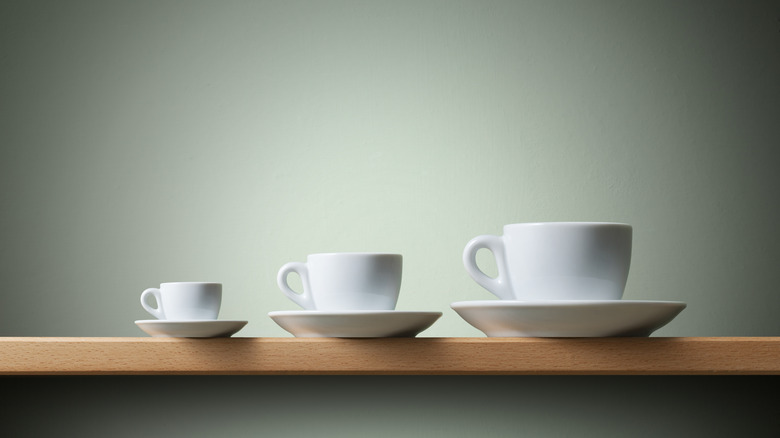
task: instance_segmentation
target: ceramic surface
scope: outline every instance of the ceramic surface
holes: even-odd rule
[[[160,284],[160,288],[150,288],[143,291],[140,298],[142,307],[153,316],[161,320],[171,320],[175,321],[188,320],[213,320],[217,319],[221,305],[222,293],[222,283],[192,282],[168,282]],[[156,302],[156,307],[151,306],[148,301],[152,297]]]
[[[297,337],[331,337],[354,338],[401,337],[414,337],[429,327],[441,316],[443,312],[407,311],[353,311],[335,312],[313,311],[276,311],[268,313],[270,317],[283,328]]]
[[[464,320],[490,337],[600,337],[625,336],[646,337],[673,320],[687,305],[683,302],[671,301],[638,301],[626,300],[529,302],[498,300],[489,301],[467,301],[451,303],[451,306]]]
[[[364,253],[327,253],[308,255],[306,263],[290,262],[281,267],[277,276],[277,283],[281,291],[291,300],[306,310],[336,311],[351,310],[394,310],[398,299],[402,275],[402,254]],[[299,293],[293,290],[287,282],[288,274],[296,272],[301,278],[303,291]]]
[[[475,282],[503,300],[594,300],[621,299],[628,276],[632,249],[632,227],[626,224],[595,222],[550,222],[546,223],[526,223],[505,225],[502,236],[484,235],[475,237],[464,247],[463,260],[465,269]],[[498,274],[495,278],[488,276],[476,265],[476,253],[481,249],[489,249],[495,258]]]
[[[241,330],[247,323],[247,321],[217,320],[187,321],[155,320],[139,320],[134,323],[145,332],[154,337],[175,337],[198,338],[225,337],[229,337]]]

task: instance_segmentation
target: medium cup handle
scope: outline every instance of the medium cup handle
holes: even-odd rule
[[[506,300],[515,300],[514,294],[507,274],[508,268],[506,264],[506,260],[504,244],[502,237],[491,235],[482,235],[474,238],[466,244],[463,254],[463,261],[466,271],[474,281],[501,299]],[[497,278],[493,278],[484,273],[478,266],[476,260],[476,255],[479,249],[485,248],[491,251],[495,258],[498,270]]]
[[[143,308],[153,316],[161,320],[166,319],[163,308],[161,297],[161,293],[159,289],[155,288],[150,288],[143,291],[140,298],[141,304]],[[155,308],[148,304],[148,297],[150,296],[154,297],[157,307]]]
[[[305,263],[295,262],[291,262],[282,266],[279,271],[277,277],[277,283],[282,292],[291,300],[306,310],[314,310],[315,306],[311,295],[308,274],[308,269]],[[293,272],[297,273],[301,278],[303,289],[302,293],[295,292],[289,285],[287,281],[287,276]]]

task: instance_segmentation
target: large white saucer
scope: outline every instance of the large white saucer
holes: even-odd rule
[[[304,311],[273,311],[268,314],[274,321],[284,329],[297,337],[371,338],[392,337],[414,337],[429,327],[441,316],[443,312],[411,311],[343,311],[339,312],[306,310]]]
[[[241,330],[247,323],[247,321],[223,320],[201,320],[183,321],[161,320],[139,320],[134,323],[145,332],[154,337],[175,337],[196,338],[229,337]]]
[[[683,302],[669,301],[615,300],[581,301],[525,301],[492,300],[488,301],[465,301],[452,303],[451,306],[464,320],[490,337],[601,337],[624,336],[646,337],[672,320],[688,305]]]

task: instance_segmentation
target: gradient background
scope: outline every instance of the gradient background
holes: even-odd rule
[[[500,234],[504,223],[566,220],[623,221],[634,225],[633,259],[625,299],[684,300],[690,306],[657,336],[780,336],[778,166],[780,151],[780,2],[736,1],[83,1],[0,1],[0,336],[145,336],[132,321],[150,318],[137,303],[140,291],[165,281],[222,281],[226,287],[221,318],[250,320],[239,336],[290,336],[266,316],[268,311],[296,309],[276,288],[275,275],[280,265],[318,251],[375,251],[403,253],[406,262],[399,310],[441,310],[445,315],[422,336],[482,336],[448,308],[453,301],[493,298],[468,278],[460,262],[464,243],[478,234]],[[110,424],[118,435],[141,432],[127,425],[149,424],[143,434],[205,436],[218,430],[233,436],[317,434],[366,436],[369,429],[392,435],[471,436],[475,433],[598,436],[611,433],[691,436],[705,424],[712,430],[753,430],[775,420],[747,396],[751,389],[778,387],[774,379],[512,377],[508,378],[108,378],[2,378],[7,394],[21,402],[8,413],[13,427],[26,411],[54,412],[83,436],[104,436]],[[23,424],[27,431],[55,430],[35,421]],[[334,405],[348,410],[334,423]],[[721,396],[716,408],[709,390]]]

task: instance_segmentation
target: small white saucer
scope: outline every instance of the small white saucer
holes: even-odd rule
[[[465,301],[452,303],[451,306],[464,320],[490,337],[602,337],[623,336],[646,337],[672,320],[688,305],[683,302],[669,301],[615,300],[581,301],[525,301],[492,300],[488,301]]]
[[[329,337],[352,338],[407,337],[414,337],[424,330],[428,328],[441,316],[443,312],[409,311],[392,311],[345,311],[339,312],[317,311],[273,311],[268,314],[274,321],[284,329],[297,337]]]
[[[199,320],[183,321],[161,320],[139,320],[134,323],[145,332],[154,337],[175,337],[198,338],[225,337],[230,337],[244,327],[248,321],[220,320]]]

